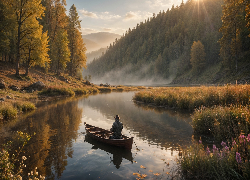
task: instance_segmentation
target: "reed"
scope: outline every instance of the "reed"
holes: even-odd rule
[[[133,100],[143,102],[149,104],[153,104],[157,106],[166,106],[171,108],[184,109],[188,110],[193,111],[197,108],[202,107],[200,106],[211,107],[217,105],[221,105],[223,106],[233,104],[245,105],[249,104],[250,90],[250,85],[228,85],[224,86],[214,86],[208,87],[204,86],[198,87],[177,87],[157,88],[149,89],[138,92],[134,95]]]
[[[186,149],[183,153],[183,157],[181,161],[181,166],[184,179],[249,179],[250,177],[250,134],[247,136],[241,135],[236,139],[231,142],[221,142],[220,148],[218,148],[214,144],[212,148],[207,147],[205,149],[200,139],[199,143],[193,141],[193,145]]]

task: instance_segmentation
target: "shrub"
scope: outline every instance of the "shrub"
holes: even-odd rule
[[[1,107],[0,109],[0,113],[2,116],[2,118],[8,120],[13,119],[17,117],[17,113],[18,113],[17,109],[12,106],[8,105],[8,106]]]
[[[112,90],[112,88],[108,87],[100,87],[97,89],[101,92],[111,92]]]
[[[76,95],[85,95],[89,93],[89,91],[85,89],[78,89],[80,88],[74,90],[74,91]]]
[[[42,91],[38,93],[38,95],[51,96],[73,96],[75,95],[74,91],[70,90],[72,89],[60,88],[47,88],[49,89],[42,90]]]
[[[198,110],[197,109],[191,117],[195,134],[212,135],[218,139],[223,140],[234,138],[238,136],[242,133],[246,134],[250,133],[250,125],[249,118],[250,114],[248,106],[233,106],[227,107],[218,106],[211,108],[207,108],[203,107]]]
[[[20,111],[24,112],[31,111],[36,109],[36,107],[33,103],[29,102],[24,102],[22,103],[15,103],[14,106],[15,107]]]

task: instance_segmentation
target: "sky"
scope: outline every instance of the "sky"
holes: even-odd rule
[[[67,0],[67,5],[66,7],[68,11],[73,4],[76,6],[78,14],[80,18],[81,22],[81,29],[83,35],[100,32],[108,32],[117,34],[122,35],[130,28],[136,27],[137,23],[144,22],[149,16],[149,18],[153,16],[153,13],[157,14],[161,11],[166,11],[168,8],[171,9],[172,5],[176,6],[181,4],[182,0]]]

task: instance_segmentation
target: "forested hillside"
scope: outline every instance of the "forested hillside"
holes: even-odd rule
[[[19,76],[19,67],[23,65],[26,69],[26,75],[28,75],[30,66],[41,66],[46,72],[50,71],[59,74],[67,71],[69,74],[74,76],[78,72],[81,74],[82,67],[86,67],[86,54],[85,56],[86,49],[80,31],[81,28],[78,13],[74,4],[71,7],[67,16],[66,11],[66,0],[0,0],[0,60],[3,61],[12,63],[16,65],[16,75]]]
[[[91,63],[94,59],[96,59],[100,57],[105,53],[107,48],[100,48],[99,50],[93,51],[89,53],[86,53],[87,59],[87,64]]]
[[[216,66],[218,71],[237,72],[240,70],[237,66],[239,60],[249,61],[246,55],[249,51],[249,33],[247,23],[249,23],[249,1],[236,0],[234,3],[228,0],[190,0],[178,6],[172,6],[172,8],[165,11],[160,11],[157,15],[153,14],[153,17],[137,24],[133,29],[129,29],[120,39],[111,44],[105,54],[88,65],[88,70],[83,73],[91,74],[92,79],[109,82],[124,83],[131,83],[150,79],[154,82],[158,82],[168,83],[175,79],[184,75],[188,74],[191,78],[199,76],[208,68]]]

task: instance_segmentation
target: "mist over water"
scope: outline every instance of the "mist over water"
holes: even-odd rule
[[[105,73],[102,77],[94,75],[95,72],[90,72],[87,70],[83,70],[83,77],[90,75],[91,75],[91,79],[90,81],[95,84],[105,84],[107,83],[113,85],[123,85],[144,86],[152,86],[166,84],[170,84],[176,76],[176,74],[174,68],[169,68],[172,70],[170,71],[171,75],[167,78],[164,78],[159,75],[150,75],[154,69],[152,63],[151,63],[147,65],[143,65],[139,70],[133,70],[135,69],[134,65],[130,64],[121,69],[114,69],[110,71]]]

